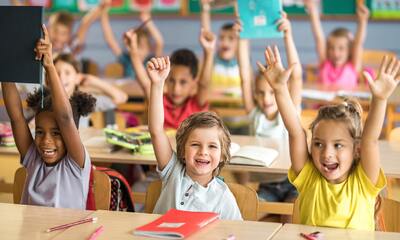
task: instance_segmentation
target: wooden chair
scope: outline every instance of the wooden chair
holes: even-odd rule
[[[109,210],[111,194],[111,185],[109,177],[104,172],[93,170],[94,184],[94,193],[95,199],[96,209],[101,210]],[[17,169],[14,176],[13,193],[13,200],[15,204],[19,204],[22,197],[22,193],[24,188],[27,174],[26,168],[22,167]]]
[[[257,220],[258,200],[257,194],[254,190],[249,187],[234,183],[226,183],[234,195],[241,213],[244,220]],[[148,187],[146,196],[145,201],[145,206],[144,213],[152,213],[161,192],[162,182],[160,181],[153,181]]]
[[[124,75],[124,70],[122,64],[116,62],[114,63],[110,63],[105,66],[104,71],[104,76],[107,78],[122,78]]]
[[[399,127],[392,129],[389,135],[388,140],[391,141],[396,141],[400,142],[400,127]]]
[[[362,60],[363,64],[363,66],[368,66],[374,68],[375,70],[379,67],[382,60],[385,55],[389,56],[390,57],[396,57],[396,53],[390,51],[386,51],[369,49],[365,49],[363,52]]]
[[[400,232],[400,202],[386,198],[382,198],[380,213],[380,219],[378,216],[379,226],[381,231],[394,232]]]
[[[293,224],[300,224],[300,215],[299,204],[299,200],[298,197],[295,201],[293,206],[292,221]]]
[[[394,194],[393,193],[395,188],[400,188],[400,180],[395,178],[387,178],[387,196],[389,199],[393,199],[394,198]],[[392,129],[389,134],[388,139],[390,141],[396,141],[400,142],[400,127],[399,127]]]

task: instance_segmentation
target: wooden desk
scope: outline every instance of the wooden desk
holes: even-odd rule
[[[123,240],[140,239],[160,239],[158,238],[152,238],[133,235],[133,230],[138,227],[154,220],[160,216],[155,214],[133,213],[104,211],[100,210],[95,212],[92,216],[98,217],[97,223],[78,226],[65,231],[61,234],[57,235],[54,239],[55,240],[86,239],[99,226],[103,225],[105,230],[99,237],[98,240],[113,239]],[[236,239],[249,239],[253,240],[262,239],[270,239],[279,230],[282,225],[279,223],[259,222],[245,221],[235,221],[219,220],[219,221],[212,223],[191,236],[187,239],[199,239],[203,240],[210,239],[215,239],[219,240],[227,238],[231,234],[235,235]]]
[[[324,235],[323,239],[326,240],[334,239],[347,240],[359,239],[368,240],[373,240],[377,239],[382,240],[389,240],[400,239],[400,233],[383,232],[373,231],[368,231],[347,229],[329,228],[308,226],[304,225],[292,224],[284,224],[282,228],[278,232],[272,239],[283,240],[305,240],[298,234],[303,233],[309,233],[319,231]]]
[[[45,230],[54,226],[87,218],[89,215],[93,214],[93,211],[86,211],[69,209],[53,208],[12,204],[0,203],[0,211],[1,215],[0,220],[0,233],[2,239],[19,239],[23,240],[28,239],[52,239],[58,235],[62,234],[64,230],[51,232],[46,234]]]

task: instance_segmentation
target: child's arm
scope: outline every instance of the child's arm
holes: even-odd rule
[[[286,71],[282,65],[280,55],[277,47],[275,46],[273,51],[269,46],[265,52],[265,56],[268,68],[265,68],[261,63],[257,63],[261,71],[273,89],[279,110],[289,135],[289,141],[291,161],[292,165],[291,167],[296,174],[299,174],[308,159],[308,152],[306,136],[299,119],[296,108],[291,100],[287,85],[287,82],[295,66],[291,65]]]
[[[155,56],[162,56],[163,52],[164,44],[164,40],[162,35],[152,19],[151,15],[150,8],[149,9],[144,11],[140,13],[140,18],[142,22],[148,21],[146,24],[146,28],[149,32],[151,36],[154,41],[154,50]]]
[[[352,56],[352,62],[357,72],[360,72],[362,69],[362,63],[363,47],[366,35],[368,19],[369,17],[369,11],[367,7],[362,3],[358,3],[357,6],[357,13],[358,23],[356,36],[354,42]]]
[[[387,100],[394,90],[400,81],[400,79],[395,79],[396,75],[400,69],[400,61],[393,57],[390,61],[386,55],[382,62],[375,82],[372,78],[366,71],[364,75],[368,81],[372,95],[372,100],[362,135],[361,142],[361,163],[365,172],[373,184],[376,184],[379,176],[380,162],[378,139],[383,125],[387,101]]]
[[[211,24],[210,7],[210,2],[214,0],[201,0],[201,9],[202,7],[201,14],[201,27],[206,31],[211,31]]]
[[[168,137],[164,131],[164,119],[163,96],[163,90],[165,81],[169,73],[170,69],[170,62],[168,57],[162,57],[158,58],[152,58],[147,64],[147,71],[149,76],[151,80],[151,85],[149,107],[148,113],[149,115],[149,129],[154,150],[159,170],[162,170],[168,163],[171,158],[173,151],[169,141]]]
[[[82,19],[77,30],[76,35],[76,42],[77,40],[76,46],[81,46],[85,42],[86,34],[89,28],[93,23],[95,21],[99,18],[102,13],[103,10],[110,4],[111,0],[102,0],[102,2],[97,6],[91,10],[87,13],[85,15]]]
[[[43,24],[44,39],[40,39],[36,46],[36,54],[38,59],[42,59],[42,63],[45,69],[51,92],[52,102],[52,108],[59,128],[68,153],[71,157],[80,167],[84,167],[85,151],[76,126],[74,122],[72,108],[62,83],[59,78],[53,62],[52,53],[52,48],[46,27]]]
[[[23,110],[21,100],[15,83],[10,83],[2,82],[1,87],[2,85],[2,92],[5,106],[10,119],[14,138],[17,147],[22,159],[24,158],[29,148],[33,141],[33,139],[27,122],[23,114]]]
[[[198,81],[198,87],[196,96],[199,106],[203,106],[207,103],[209,96],[209,86],[211,81],[212,73],[213,66],[214,50],[216,42],[216,36],[211,32],[207,32],[202,28],[200,36],[200,42],[202,46],[204,55],[204,61],[201,67],[200,73]]]
[[[81,85],[87,87],[91,87],[96,89],[111,98],[114,104],[118,104],[125,103],[128,99],[128,95],[124,92],[118,88],[108,83],[93,75],[88,74],[84,74],[83,76],[82,74],[82,80],[80,84]]]
[[[249,40],[245,39],[239,39],[238,46],[238,58],[239,72],[241,80],[242,96],[243,101],[246,112],[249,113],[255,108],[253,92],[251,84],[253,77],[253,72],[250,61],[250,55],[249,50],[250,46]],[[236,23],[235,27],[241,29],[240,24]]]
[[[288,67],[294,65],[293,71],[290,78],[288,85],[289,85],[289,91],[293,102],[296,108],[300,106],[302,97],[301,98],[302,84],[302,69],[300,61],[293,37],[292,31],[291,24],[287,17],[287,13],[283,12],[282,17],[277,23],[279,31],[283,31],[287,57]]]
[[[124,39],[125,45],[126,45],[129,52],[132,65],[136,74],[136,79],[137,79],[145,94],[146,99],[148,100],[150,99],[150,95],[151,81],[148,75],[147,74],[146,70],[138,53],[137,39],[137,35],[134,30],[128,30],[124,35]]]
[[[109,12],[109,6],[108,6],[104,8],[101,14],[101,24],[103,32],[104,38],[106,42],[115,56],[119,56],[122,54],[122,50],[117,40],[116,39],[111,27],[109,17],[108,10]]]
[[[316,42],[316,48],[320,63],[324,62],[326,59],[326,40],[323,31],[320,19],[319,12],[315,3],[315,0],[304,0],[304,3],[309,15],[310,15],[310,19],[312,27],[313,34]]]

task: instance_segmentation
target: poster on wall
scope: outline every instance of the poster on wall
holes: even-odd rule
[[[153,8],[157,10],[179,10],[181,5],[180,4],[181,1],[179,0],[154,0],[154,6]]]
[[[148,9],[152,7],[152,0],[129,0],[129,4],[130,8],[131,9],[135,11],[140,11]]]
[[[372,18],[377,19],[400,19],[400,0],[372,0],[371,6],[372,8]]]

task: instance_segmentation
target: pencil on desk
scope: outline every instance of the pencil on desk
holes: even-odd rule
[[[54,231],[68,228],[74,226],[90,222],[95,222],[97,221],[97,217],[92,217],[94,218],[89,218],[81,220],[74,222],[69,223],[57,226],[47,229],[46,232],[50,232]]]
[[[88,240],[96,240],[99,235],[104,231],[104,226],[101,226],[97,228],[90,236]]]

